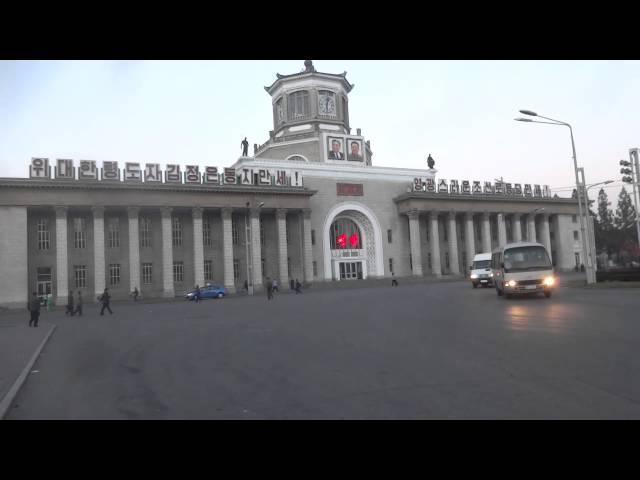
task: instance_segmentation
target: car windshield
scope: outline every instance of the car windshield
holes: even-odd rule
[[[508,249],[504,253],[504,267],[505,273],[522,271],[543,270],[550,270],[552,266],[548,255],[544,247],[540,246],[527,246]]]
[[[490,260],[482,260],[478,261],[474,261],[472,267],[473,270],[480,269],[485,269],[490,268]]]

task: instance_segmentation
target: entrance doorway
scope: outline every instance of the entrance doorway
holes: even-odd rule
[[[37,295],[41,298],[46,297],[52,293],[52,282],[51,267],[39,267],[37,270]]]
[[[340,280],[348,280],[363,279],[362,266],[362,262],[340,262],[339,266],[340,276]]]

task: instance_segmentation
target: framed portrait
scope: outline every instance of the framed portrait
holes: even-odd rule
[[[345,142],[344,138],[332,136],[327,136],[327,160],[337,161],[338,160],[345,160],[344,142]]]
[[[362,140],[354,138],[346,138],[347,156],[347,160],[351,161],[364,162],[364,155],[363,151]]]

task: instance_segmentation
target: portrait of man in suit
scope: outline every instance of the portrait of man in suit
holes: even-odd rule
[[[350,141],[348,140],[350,148],[350,152],[348,154],[347,159],[350,161],[363,161],[363,157],[361,153],[361,151],[360,142],[353,140]]]
[[[331,147],[328,154],[328,160],[344,160],[344,153],[340,150],[342,150],[342,143],[340,139],[334,138],[329,138],[328,141]]]

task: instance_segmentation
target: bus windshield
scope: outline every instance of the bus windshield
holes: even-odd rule
[[[524,247],[512,248],[504,251],[504,273],[541,270],[548,270],[552,268],[551,262],[545,248],[540,246],[528,246]]]
[[[472,267],[473,270],[480,269],[486,269],[490,268],[491,260],[482,260],[478,261],[474,261]]]

